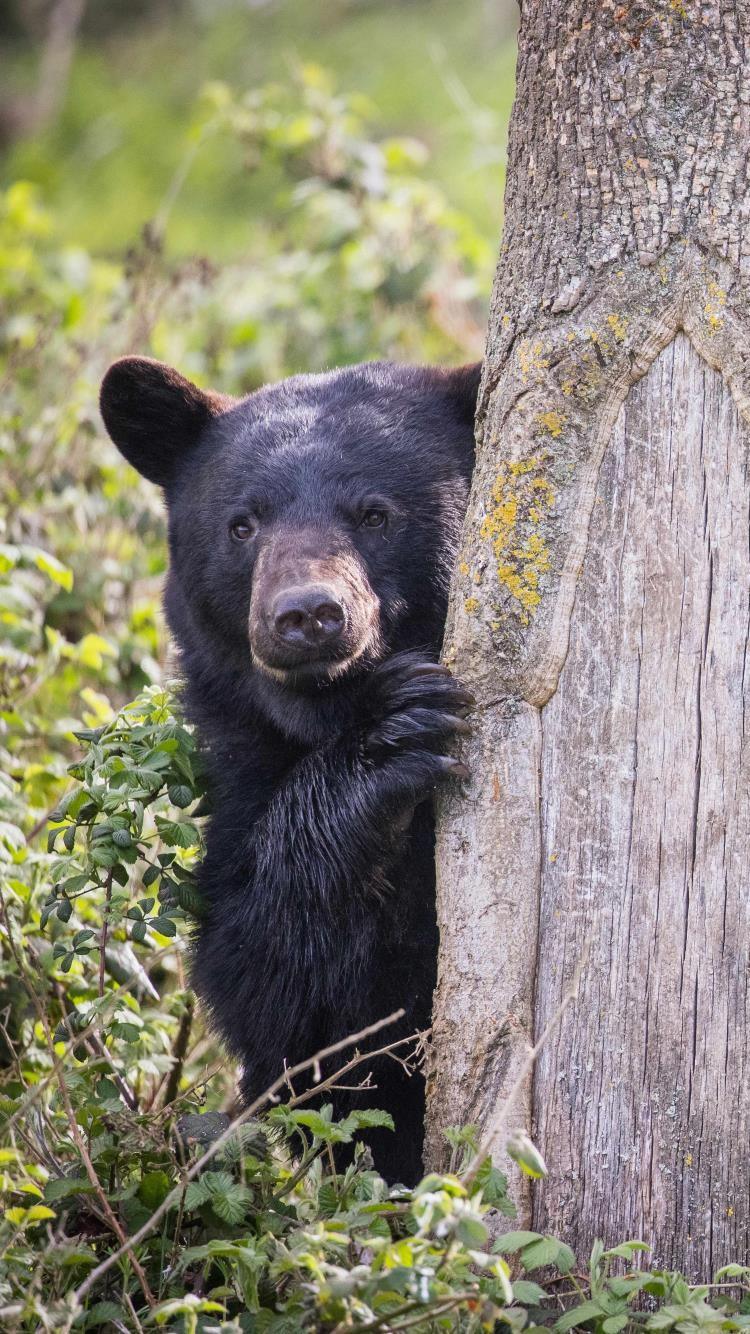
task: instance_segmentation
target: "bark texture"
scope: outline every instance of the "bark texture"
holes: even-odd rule
[[[719,1263],[750,1258],[750,1117],[747,1110],[747,873],[750,839],[744,723],[750,575],[746,420],[749,412],[750,5],[726,0],[659,0],[646,6],[595,0],[542,0],[522,6],[516,105],[511,126],[505,233],[493,298],[478,427],[478,461],[446,641],[446,658],[478,696],[475,736],[465,749],[474,777],[463,795],[444,799],[438,853],[442,954],[435,1010],[428,1141],[432,1163],[443,1161],[440,1127],[461,1120],[478,1121],[489,1144],[520,1124],[534,1132],[551,1172],[541,1187],[516,1186],[523,1222],[560,1234],[583,1252],[597,1234],[610,1243],[638,1234],[653,1246],[656,1260],[707,1278]],[[526,1068],[530,1048],[551,1021],[554,1028],[532,1075]],[[559,1014],[578,971],[577,998]]]

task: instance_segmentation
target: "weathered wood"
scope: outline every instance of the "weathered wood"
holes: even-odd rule
[[[479,416],[477,466],[448,622],[446,658],[478,696],[474,736],[464,748],[474,776],[464,792],[443,797],[438,842],[438,908],[442,939],[429,1086],[428,1159],[444,1163],[442,1126],[475,1119],[490,1138],[533,1120],[553,1175],[535,1197],[516,1180],[521,1222],[537,1221],[586,1247],[597,1231],[614,1240],[643,1231],[658,1254],[706,1279],[721,1259],[750,1260],[750,1153],[744,1049],[750,1023],[743,936],[750,843],[742,738],[749,573],[745,421],[750,413],[750,4],[736,0],[655,0],[647,6],[598,0],[543,0],[522,7],[517,99],[511,123],[505,235],[493,296]],[[582,992],[510,1109],[504,1103],[586,948]]]
[[[611,1245],[623,1238],[623,1228],[655,1245],[654,1263],[703,1275],[748,1253],[748,1168],[750,1161],[750,1008],[747,1001],[750,930],[750,741],[744,721],[750,702],[747,656],[750,621],[748,440],[726,386],[681,335],[666,349],[625,401],[602,463],[583,570],[578,585],[568,654],[557,690],[541,714],[542,884],[535,1023],[542,1028],[559,1006],[575,963],[589,946],[577,1003],[569,1008],[539,1058],[535,1076],[534,1130],[551,1170],[535,1201],[535,1223],[585,1250],[597,1234]]]

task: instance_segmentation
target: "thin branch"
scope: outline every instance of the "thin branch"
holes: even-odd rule
[[[113,879],[113,871],[111,867],[107,874],[105,884],[105,903],[103,909],[99,948],[100,949],[98,991],[99,997],[103,998],[105,987],[105,953],[107,943],[111,906]]]
[[[192,994],[188,994],[180,1021],[173,1048],[173,1064],[170,1070],[162,1104],[162,1108],[170,1105],[177,1097],[192,1026],[194,1011],[194,999]]]
[[[73,1294],[74,1302],[79,1303],[99,1279],[121,1258],[148,1235],[174,1204],[178,1201],[185,1184],[197,1176],[232,1136],[238,1128],[259,1111],[286,1083],[288,1076],[292,1078],[314,1067],[319,1062],[353,1045],[392,1024],[404,1016],[404,1010],[400,1009],[389,1016],[346,1038],[321,1050],[311,1057],[299,1063],[283,1073],[260,1095],[243,1110],[192,1165],[188,1168],[180,1185],[174,1188],[146,1222],[119,1249],[108,1256],[90,1272]],[[360,1056],[359,1061],[371,1059],[376,1053],[366,1052]]]

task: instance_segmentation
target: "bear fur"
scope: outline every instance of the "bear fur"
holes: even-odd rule
[[[452,371],[376,363],[288,379],[237,401],[199,389],[170,368],[144,358],[125,358],[108,369],[100,402],[106,427],[121,452],[142,474],[165,489],[171,560],[166,590],[167,617],[180,652],[187,712],[206,751],[212,812],[199,884],[206,905],[195,942],[192,981],[225,1043],[242,1064],[242,1097],[251,1100],[293,1064],[402,1007],[405,1018],[372,1039],[376,1047],[429,1025],[437,959],[432,794],[441,781],[466,774],[451,752],[454,735],[466,730],[470,697],[438,662],[448,593],[472,472],[478,365]],[[424,1081],[387,1056],[373,1063],[371,1090],[337,1096],[337,1113],[353,1105],[382,1107],[393,1115],[397,1132],[375,1131],[369,1136],[377,1165],[387,1178],[412,1183],[421,1175]]]

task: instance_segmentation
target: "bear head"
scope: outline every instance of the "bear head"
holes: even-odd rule
[[[373,362],[322,374],[296,376],[236,400],[200,389],[171,368],[145,358],[127,357],[111,365],[101,387],[101,411],[109,434],[124,456],[140,473],[164,489],[169,517],[170,566],[166,604],[171,626],[189,666],[210,642],[215,670],[260,678],[279,692],[310,695],[358,674],[391,652],[408,647],[439,649],[451,570],[458,543],[473,462],[473,425],[480,366],[449,370]]]

